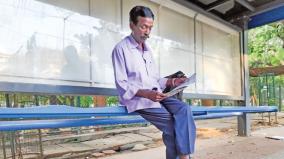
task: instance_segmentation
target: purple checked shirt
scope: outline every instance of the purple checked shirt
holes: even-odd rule
[[[161,106],[159,102],[154,102],[146,98],[140,97],[135,96],[139,89],[149,89],[151,90],[156,87],[160,93],[165,87],[167,79],[165,78],[160,78],[157,66],[155,65],[152,54],[149,48],[145,43],[143,51],[138,48],[138,44],[131,35],[126,37],[116,45],[112,53],[112,61],[114,70],[115,82],[119,95],[119,100],[121,104],[126,106],[129,113],[140,109],[151,108],[160,108]]]

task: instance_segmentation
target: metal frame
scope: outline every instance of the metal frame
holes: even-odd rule
[[[58,85],[40,84],[22,83],[4,82],[0,82],[0,92],[13,93],[17,92],[18,93],[42,94],[57,94],[76,95],[105,95],[110,96],[117,95],[117,91],[115,89],[111,88],[92,87],[76,86]]]
[[[283,15],[284,9],[284,4],[283,2],[282,6],[275,8],[259,14],[255,15],[251,17],[251,20],[248,25],[248,29],[253,28],[266,24],[277,21],[284,19],[284,13]]]
[[[244,100],[244,97],[242,96],[236,96],[220,95],[208,94],[204,94],[188,93],[183,93],[183,98],[188,99],[216,99],[231,100]]]
[[[50,94],[54,95],[55,94],[76,95],[98,95],[113,96],[117,96],[118,94],[116,89],[114,88],[92,87],[76,86],[58,85],[40,84],[24,83],[2,82],[0,82],[0,92],[11,93],[16,93],[14,92],[20,93],[35,94],[40,95],[38,94],[46,95]],[[244,100],[244,96],[232,96],[224,95],[204,94],[188,93],[184,93],[183,96],[186,99],[214,99],[235,100]]]

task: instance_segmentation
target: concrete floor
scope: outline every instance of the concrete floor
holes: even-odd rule
[[[252,126],[253,130],[250,137],[240,137],[236,135],[236,131],[228,131],[228,129],[215,136],[207,137],[202,137],[197,139],[196,147],[196,151],[194,155],[194,159],[284,159],[284,140],[276,140],[266,138],[269,136],[284,136],[284,118],[283,114],[278,117],[278,124],[274,124],[271,126],[262,126],[258,124],[258,121],[254,121],[254,123]],[[118,154],[101,158],[102,159],[165,159],[165,146],[161,146],[156,148],[151,148],[143,151],[135,152],[128,151]],[[208,120],[197,123],[197,126],[204,127],[218,127],[219,130],[228,127],[233,126],[236,124],[235,120],[227,119],[221,119],[213,122],[212,124],[212,120]],[[259,120],[258,118],[253,120]]]

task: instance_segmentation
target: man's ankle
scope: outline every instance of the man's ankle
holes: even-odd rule
[[[180,159],[190,159],[189,155],[180,155]]]

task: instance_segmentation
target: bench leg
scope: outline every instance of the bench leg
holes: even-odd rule
[[[271,124],[271,114],[272,113],[268,112],[269,124],[270,126]]]
[[[250,118],[249,114],[245,113],[242,113],[244,114],[237,117],[238,119],[238,135],[241,136],[250,136],[251,131],[250,128]]]
[[[275,112],[275,123],[278,123],[278,119],[277,112]]]

